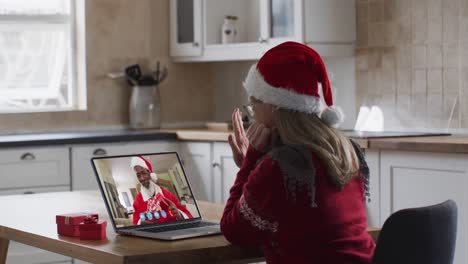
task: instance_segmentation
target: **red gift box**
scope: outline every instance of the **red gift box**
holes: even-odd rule
[[[96,217],[97,219],[98,215],[99,214],[79,213],[75,213],[71,214],[66,214],[56,215],[57,232],[61,235],[68,236],[78,237],[79,235],[79,224],[82,223],[85,218],[89,216]]]
[[[85,240],[102,240],[106,239],[106,232],[107,222],[105,221],[98,221],[94,223],[88,223],[84,222],[79,225],[79,235],[80,239]]]

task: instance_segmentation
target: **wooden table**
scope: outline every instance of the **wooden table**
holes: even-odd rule
[[[26,195],[0,196],[0,204],[3,212],[0,218],[0,263],[5,263],[9,241],[12,240],[49,251],[94,263],[202,263],[225,262],[240,262],[257,261],[262,259],[262,254],[258,249],[241,247],[232,245],[221,235],[210,236],[169,242],[150,239],[122,236],[115,233],[109,221],[107,228],[107,241],[83,241],[78,238],[59,236],[56,231],[55,215],[64,213],[85,212],[98,212],[101,218],[108,220],[103,200],[98,192],[88,191],[81,192],[62,192]],[[219,221],[223,210],[223,205],[214,204],[205,202],[199,202],[199,206],[204,219]],[[369,232],[376,234],[377,229],[373,229]]]

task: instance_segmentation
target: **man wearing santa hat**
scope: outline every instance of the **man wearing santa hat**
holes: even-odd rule
[[[133,224],[147,224],[159,222],[165,222],[184,219],[192,218],[192,216],[186,208],[180,204],[179,200],[171,192],[156,184],[157,176],[153,171],[151,163],[141,156],[137,156],[131,158],[131,167],[135,173],[141,185],[141,190],[135,198],[133,205],[134,210],[133,217]]]

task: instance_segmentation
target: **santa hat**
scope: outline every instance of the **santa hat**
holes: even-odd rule
[[[136,156],[131,158],[131,167],[133,170],[135,166],[140,166],[149,170],[150,172],[151,179],[155,182],[157,181],[157,177],[156,173],[153,172],[152,166],[150,162],[141,156]]]
[[[333,105],[332,91],[324,63],[319,54],[311,48],[303,44],[295,42],[286,42],[272,48],[264,54],[257,64],[252,66],[244,82],[244,86],[249,96],[252,96],[262,101],[282,108],[299,111],[299,112],[320,114],[321,110],[319,90],[318,82],[321,84],[324,100],[328,107],[321,113],[320,117],[325,124],[334,127],[338,127],[343,120],[344,116],[340,108]]]

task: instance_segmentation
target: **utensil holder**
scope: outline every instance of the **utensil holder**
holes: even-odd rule
[[[155,85],[149,86],[133,86],[129,105],[130,123],[130,128],[136,129],[153,128],[160,128],[160,99],[159,86]]]

